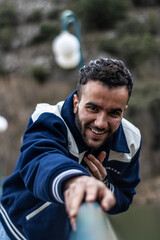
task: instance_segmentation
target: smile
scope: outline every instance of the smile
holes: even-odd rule
[[[101,135],[105,133],[107,131],[99,131],[92,128],[89,129],[95,134],[100,135]]]

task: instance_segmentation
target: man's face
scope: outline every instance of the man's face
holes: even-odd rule
[[[121,122],[124,112],[127,108],[128,95],[128,91],[126,87],[121,87],[113,88],[109,89],[106,85],[104,85],[99,81],[94,81],[90,80],[87,84],[83,86],[82,91],[81,99],[79,100],[77,95],[75,93],[73,101],[74,105],[75,122],[77,127],[81,133],[83,138],[85,142],[89,147],[97,149],[117,130]]]

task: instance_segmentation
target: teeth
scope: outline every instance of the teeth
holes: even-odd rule
[[[104,133],[104,131],[96,131],[95,129],[91,129],[93,133],[94,132],[96,134],[100,135]]]

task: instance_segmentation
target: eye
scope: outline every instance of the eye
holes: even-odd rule
[[[94,106],[90,105],[92,106],[87,106],[87,109],[92,112],[98,112],[98,108],[95,106]]]
[[[110,112],[110,116],[115,117],[119,117],[123,114],[121,113],[123,112],[115,110]]]

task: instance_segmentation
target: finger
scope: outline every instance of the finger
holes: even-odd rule
[[[106,156],[106,154],[103,150],[99,155],[98,158],[96,158],[91,154],[90,154],[86,157],[93,163],[95,164],[93,165],[96,165],[98,169],[104,168],[103,167],[102,162],[103,162]]]
[[[101,179],[101,175],[99,170],[97,166],[90,160],[86,157],[85,156],[84,160],[88,167],[93,176],[98,179]],[[100,166],[99,167],[100,169]]]
[[[101,162],[99,163],[103,163],[104,160],[106,156],[106,152],[104,151],[102,151],[99,155],[97,159]]]
[[[85,162],[89,168],[92,173],[94,177],[102,181],[106,176],[107,174],[106,170],[103,166],[94,156],[90,154],[87,159],[87,157],[84,158],[84,160]]]
[[[76,231],[77,227],[76,226],[76,218],[75,217],[71,217],[70,220],[71,227],[73,231]]]
[[[109,210],[116,204],[116,200],[114,195],[110,190],[106,188],[105,191],[104,193],[103,191],[104,196],[102,198],[100,202],[101,206],[102,207],[104,211],[108,211]]]
[[[90,176],[94,176],[93,175],[88,166],[86,166],[87,171],[89,172]]]
[[[103,167],[100,161],[91,154],[90,154],[86,157],[84,158],[89,160],[89,162],[93,163],[93,165],[97,167],[99,169],[101,169]]]
[[[71,199],[70,195],[70,191],[67,189],[66,191],[65,189],[64,195],[64,199],[66,211],[68,215],[68,218],[71,214],[70,211],[71,207],[70,209],[71,204],[70,199]]]
[[[74,183],[72,184],[71,184],[70,188],[67,189],[64,194],[66,209],[66,210],[68,214],[69,218],[75,217],[77,215],[78,211],[80,205],[83,200],[85,193],[85,191],[84,184]]]
[[[92,202],[96,200],[97,200],[97,199],[99,195],[99,191],[101,183],[102,184],[104,185],[101,181],[97,180],[94,178],[90,177],[90,178],[86,185],[86,196],[85,198],[86,202]]]
[[[86,188],[86,199],[85,197],[86,202],[92,202],[96,200],[98,200],[100,203],[102,208],[106,211],[110,210],[115,204],[116,202],[114,194],[108,189],[106,188],[105,184],[98,180],[91,178],[92,181],[88,181]]]
[[[93,163],[94,163],[97,168],[92,169],[92,171],[94,170],[95,172],[93,174],[96,178],[102,181],[104,181],[102,180],[106,177],[107,173],[106,169],[104,167],[100,161],[102,161],[103,162],[106,156],[106,152],[104,151],[103,151],[99,154],[98,158],[101,160],[97,160],[93,155],[89,154],[88,157],[89,161]],[[96,172],[97,170],[98,168],[98,172]]]

